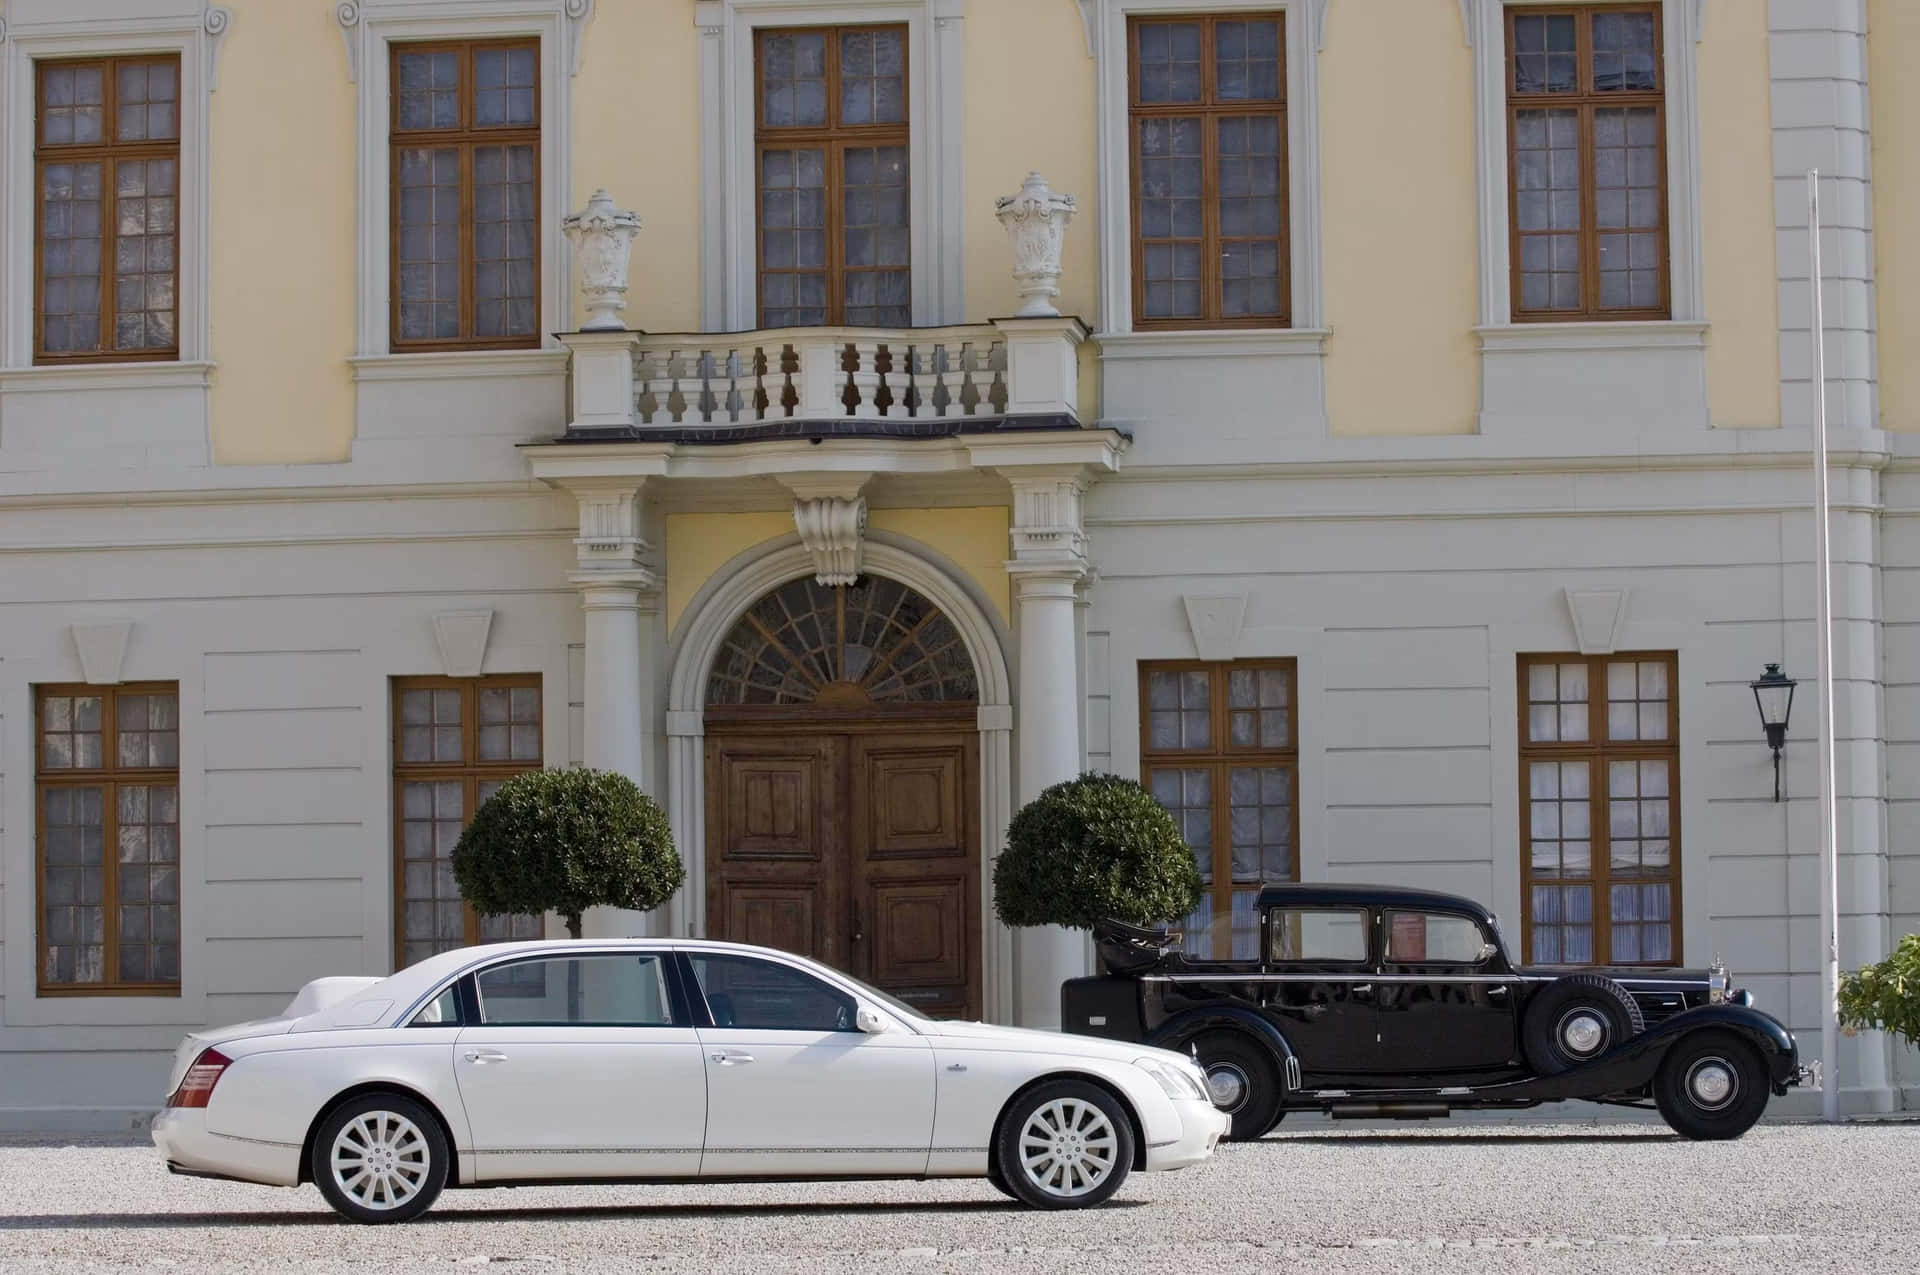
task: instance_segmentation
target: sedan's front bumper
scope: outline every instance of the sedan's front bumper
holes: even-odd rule
[[[205,1108],[165,1108],[152,1119],[151,1136],[171,1171],[199,1176],[213,1176],[268,1185],[292,1186],[298,1183],[300,1146],[227,1136],[208,1131]]]
[[[1145,1166],[1147,1171],[1160,1171],[1181,1169],[1208,1159],[1231,1125],[1231,1117],[1208,1102],[1182,1100],[1171,1103],[1180,1118],[1181,1134],[1176,1140],[1149,1146]]]

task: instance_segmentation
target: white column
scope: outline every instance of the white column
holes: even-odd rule
[[[1019,672],[1016,701],[1017,801],[1024,806],[1049,786],[1074,777],[1079,772],[1080,750],[1077,659],[1075,635],[1076,589],[1080,571],[1055,567],[1017,573],[1014,582],[1018,602]],[[1085,973],[1085,937],[1061,926],[1025,927],[1017,931],[1017,1014],[1021,1026],[1058,1030],[1062,982]]]
[[[580,510],[580,533],[575,542],[578,568],[569,578],[581,593],[584,616],[584,765],[623,774],[651,796],[654,785],[646,743],[652,735],[647,640],[651,619],[658,605],[657,576],[644,562],[649,547],[640,535],[640,483],[575,488]],[[654,929],[647,913],[607,908],[591,909],[582,925],[586,937],[640,936]]]
[[[1017,802],[1024,806],[1049,786],[1078,775],[1082,758],[1076,613],[1079,586],[1088,569],[1081,505],[1091,474],[1085,464],[1003,467],[1013,489],[1012,558],[1007,564],[1017,598],[1018,660],[1016,707]],[[1022,927],[1016,934],[1015,1002],[1019,1025],[1054,1030],[1059,1029],[1061,983],[1088,972],[1086,937],[1061,927]]]

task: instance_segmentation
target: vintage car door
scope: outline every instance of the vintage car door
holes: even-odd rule
[[[1377,1043],[1372,914],[1363,907],[1272,907],[1266,916],[1263,1008],[1288,1039],[1305,1073],[1339,1074],[1379,1070],[1384,1066]]]
[[[701,1044],[686,1013],[671,996],[665,951],[625,951],[539,956],[489,965],[474,976],[478,1015],[452,1046],[459,1092],[471,1129],[478,1179],[494,1181],[554,1177],[689,1176],[697,1172],[708,1104]]]
[[[1498,950],[1476,917],[1445,912],[1389,909],[1384,914],[1385,959],[1376,988],[1382,1049],[1403,1070],[1431,1069],[1441,1071],[1498,1068],[1518,1058],[1515,1007],[1519,999],[1517,983],[1494,957]]]
[[[935,1113],[935,1060],[929,1041],[902,1025],[891,1031],[868,1035],[857,1028],[855,998],[798,967],[754,955],[687,949],[683,953],[697,995],[703,996],[713,1024],[698,1028],[706,1059],[708,1105],[702,1176],[810,1174],[920,1174],[927,1166]]]

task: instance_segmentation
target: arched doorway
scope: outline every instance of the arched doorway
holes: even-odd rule
[[[749,607],[723,639],[712,661],[705,690],[707,932],[714,937],[764,944],[810,955],[876,984],[930,1014],[977,1017],[981,1012],[978,676],[959,629],[931,600],[899,580],[869,574],[849,586],[824,586],[807,576],[778,586]]]

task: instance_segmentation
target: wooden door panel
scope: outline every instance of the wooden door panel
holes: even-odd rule
[[[969,936],[966,932],[970,883],[965,873],[949,877],[905,882],[876,881],[872,886],[873,914],[870,932],[870,981],[893,992],[925,1013],[946,1016],[966,1014],[970,1006]]]
[[[713,937],[772,946],[844,967],[847,958],[846,843],[842,797],[846,752],[844,740],[835,736],[739,736],[710,736],[707,747],[708,792],[707,931]]]
[[[861,938],[854,946],[854,973],[931,1014],[977,1016],[979,1012],[980,856],[975,832],[977,735],[971,732],[854,736],[851,745],[851,892]]]
[[[723,937],[733,941],[775,948],[804,955],[812,955],[820,929],[819,883],[761,884],[734,881],[726,889],[726,919]]]
[[[866,845],[870,859],[937,856],[965,858],[967,851],[967,822],[961,808],[965,766],[964,749],[951,746],[932,748],[866,744],[868,803],[854,806],[856,817],[869,821]]]

